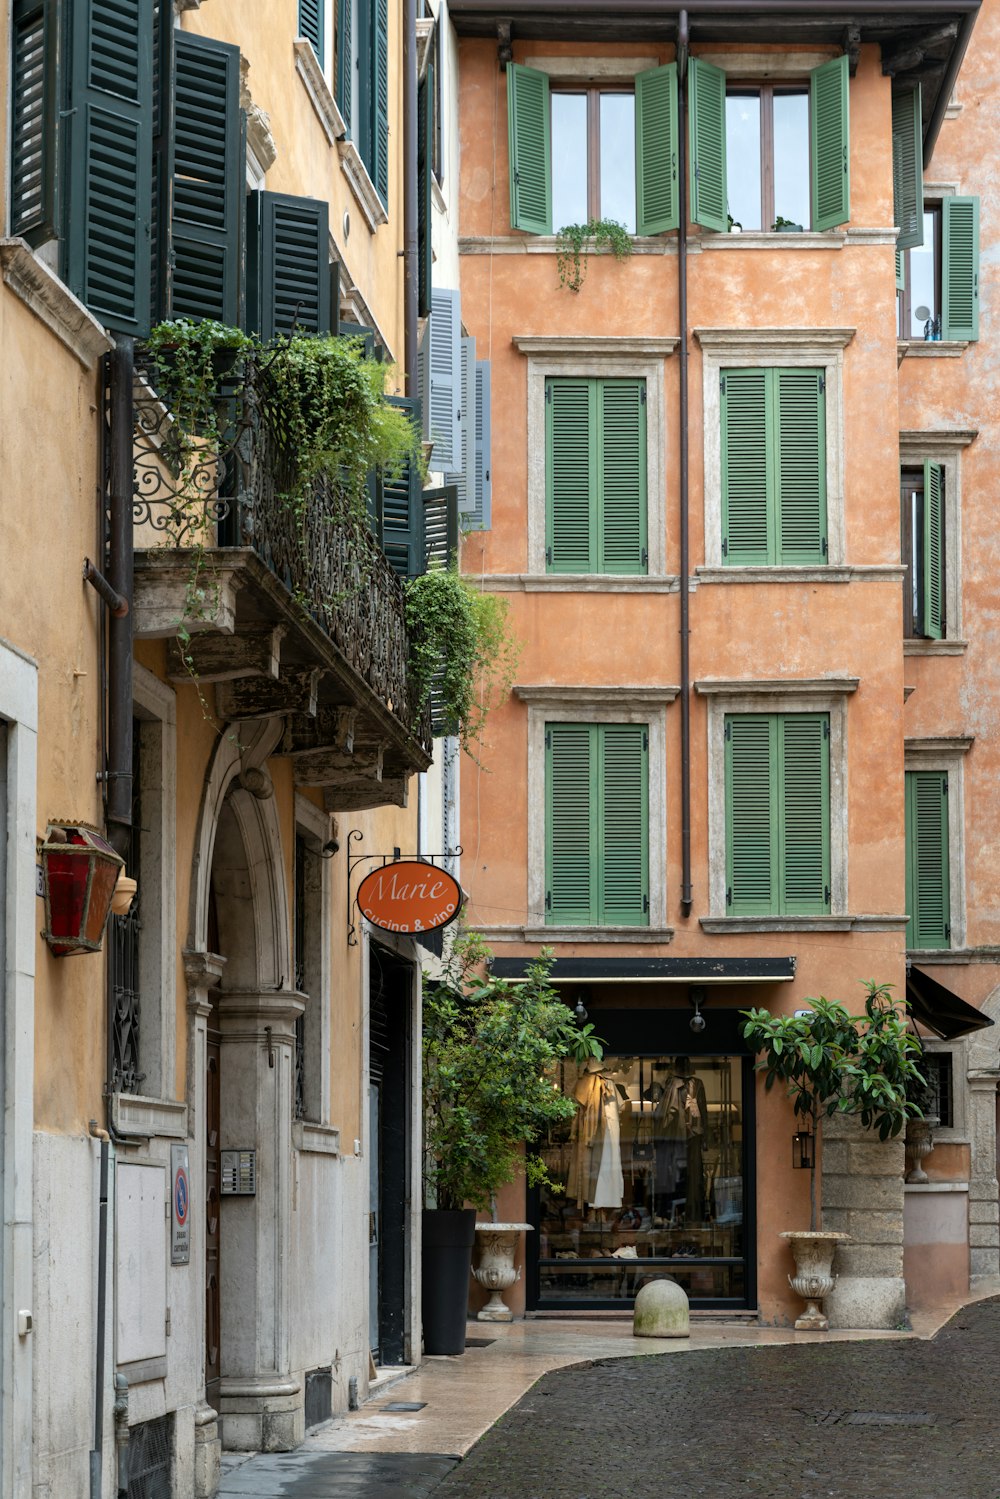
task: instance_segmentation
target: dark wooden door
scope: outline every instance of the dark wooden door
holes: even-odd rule
[[[220,1218],[221,1162],[220,1140],[221,1108],[220,1077],[221,1042],[218,1013],[218,993],[216,989],[207,1029],[206,1099],[206,1158],[205,1375],[206,1399],[216,1410],[220,1409],[221,1345],[220,1266],[221,1251]]]

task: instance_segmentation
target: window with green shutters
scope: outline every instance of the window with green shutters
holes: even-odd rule
[[[942,199],[942,338],[953,340],[977,341],[979,336],[979,239],[980,199],[973,196],[955,196]]]
[[[262,191],[247,195],[247,314],[249,327],[266,340],[282,332],[329,333],[331,326],[328,205],[320,200]]]
[[[899,231],[896,249],[900,251],[921,245],[924,240],[923,193],[923,156],[921,91],[919,83],[915,89],[893,94],[891,107],[894,222]]]
[[[726,565],[823,565],[828,559],[826,484],[825,381],[823,370],[790,368],[725,369],[720,373],[721,399],[722,554]]]
[[[901,560],[908,571],[904,591],[904,636],[942,640],[946,635],[945,471],[943,464],[925,460],[921,467],[901,469]]]
[[[624,724],[549,723],[545,731],[545,764],[546,924],[562,925],[646,926],[649,920],[648,877],[648,726]]]
[[[830,912],[830,799],[829,766],[830,722],[827,713],[726,715],[725,722],[726,906],[727,915],[822,915]]]
[[[647,562],[646,384],[643,379],[567,377],[550,377],[546,382],[546,563],[548,572],[573,574],[594,573],[627,575],[645,573]]]
[[[948,773],[944,771],[906,771],[905,776],[906,861],[906,906],[908,917],[906,944],[908,949],[948,948],[951,942],[949,847]]]
[[[388,0],[336,0],[335,95],[350,138],[358,150],[384,207],[388,208],[388,112],[389,90],[388,67]]]

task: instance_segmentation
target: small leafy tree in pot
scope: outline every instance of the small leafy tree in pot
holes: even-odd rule
[[[818,1149],[823,1119],[838,1114],[856,1116],[883,1141],[899,1134],[908,1119],[921,1111],[912,1100],[914,1086],[924,1081],[918,1069],[919,1042],[908,1029],[904,1003],[892,996],[891,986],[867,981],[864,1015],[851,1015],[842,1003],[822,997],[803,1001],[804,1015],[775,1016],[763,1008],[746,1010],[743,1033],[751,1051],[759,1056],[755,1068],[765,1072],[767,1090],[779,1081],[785,1083],[797,1118],[809,1121]],[[817,1230],[816,1179],[816,1150],[810,1172],[810,1230]]]

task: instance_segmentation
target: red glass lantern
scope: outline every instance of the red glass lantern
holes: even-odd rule
[[[56,957],[100,951],[116,883],[125,863],[105,839],[94,829],[84,824],[50,824],[39,853],[43,874],[46,925],[41,935]]]

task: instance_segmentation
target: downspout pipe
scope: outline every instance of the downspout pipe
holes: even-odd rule
[[[109,355],[109,551],[107,585],[122,601],[131,606],[134,588],[133,525],[132,516],[134,412],[133,408],[134,340],[119,334]],[[109,842],[123,858],[128,851],[132,818],[133,715],[133,626],[130,607],[123,613],[112,611],[108,621],[108,752],[106,769],[106,814]]]
[[[688,199],[686,81],[689,41],[688,12],[682,9],[679,17],[677,39],[678,89],[678,292],[679,354],[679,511],[680,537],[680,708],[681,730],[681,822],[682,864],[681,909],[683,917],[690,917],[693,902],[691,861],[691,754],[689,637],[690,627],[689,458],[688,329],[687,291],[687,229]]]
[[[90,1499],[100,1499],[102,1488],[106,1316],[107,1296],[107,1241],[110,1139],[107,1131],[99,1128],[95,1120],[90,1120],[90,1134],[100,1142],[100,1173],[98,1230],[97,1313],[95,1365],[94,1410],[94,1430],[93,1447],[90,1453]]]
[[[418,390],[418,239],[417,146],[418,140],[416,22],[416,0],[403,0],[403,202],[404,330],[404,369],[406,395],[415,398]]]

